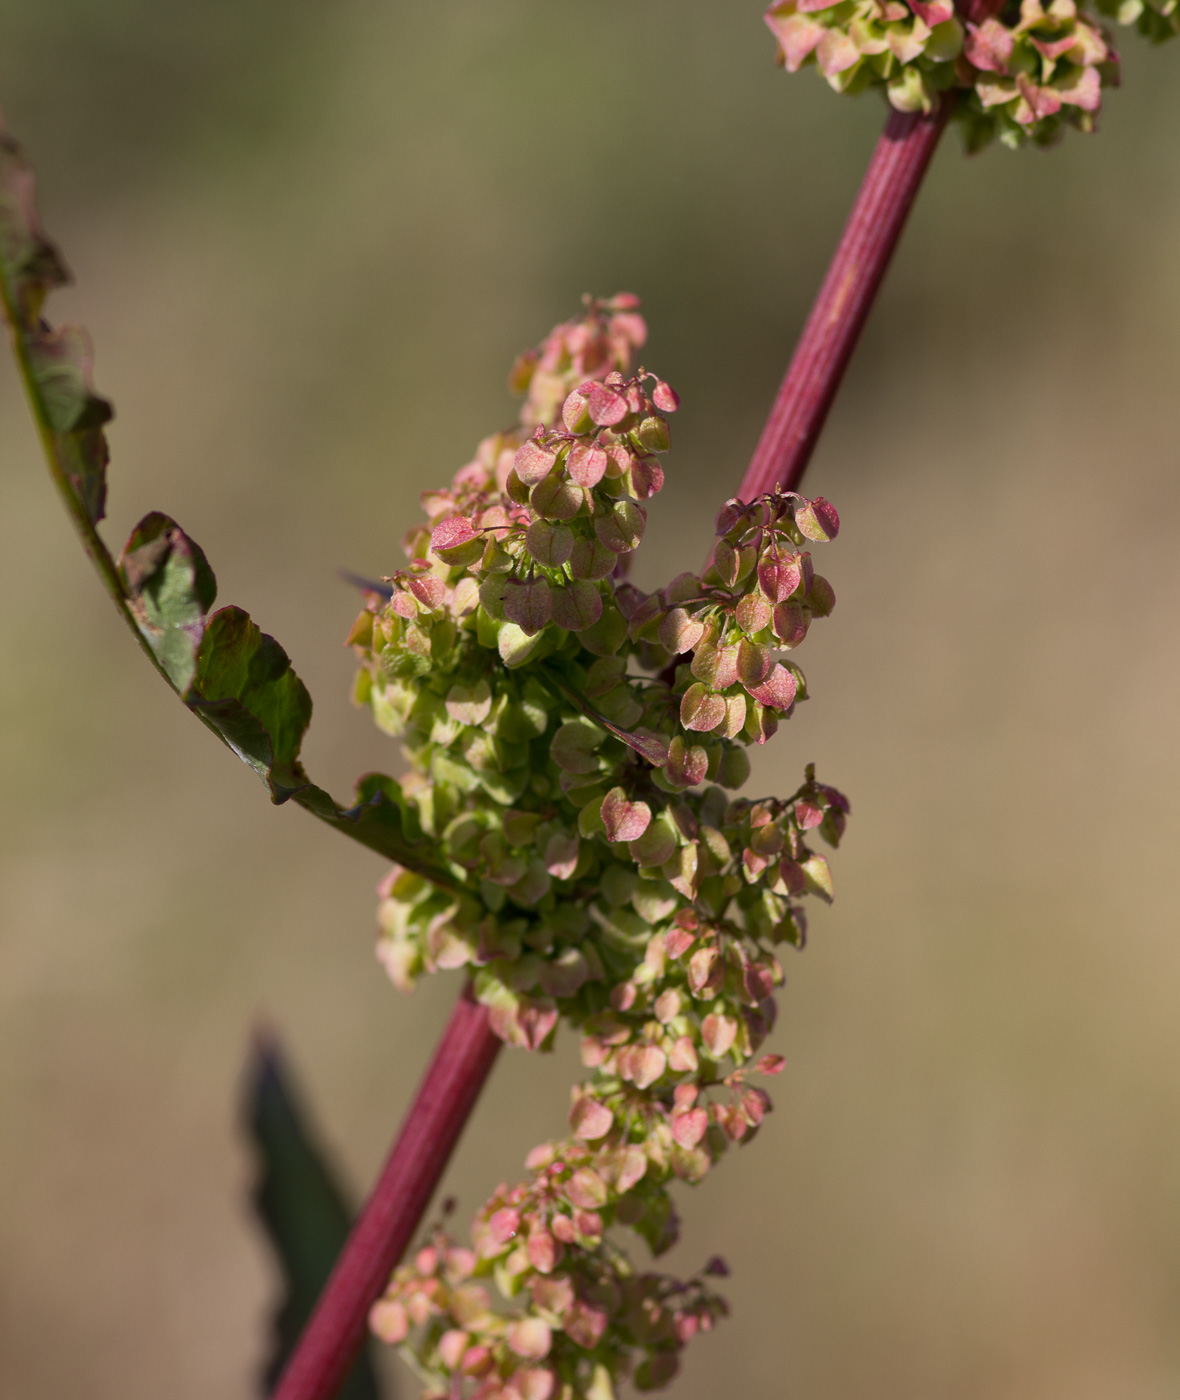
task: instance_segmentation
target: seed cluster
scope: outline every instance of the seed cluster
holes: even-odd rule
[[[362,664],[356,693],[384,730],[401,738],[412,772],[389,792],[456,879],[450,890],[396,867],[381,887],[379,956],[399,987],[436,968],[466,968],[501,1037],[531,1050],[549,1047],[561,1017],[580,1031],[589,1079],[575,1089],[568,1137],[530,1153],[528,1182],[499,1189],[476,1217],[470,1250],[438,1230],[373,1308],[372,1327],[416,1365],[433,1396],[485,1400],[607,1400],[622,1377],[649,1389],[670,1379],[684,1345],[726,1311],[708,1282],[719,1260],[687,1283],[636,1270],[609,1231],[627,1225],[658,1255],[677,1238],[672,1181],[699,1182],[730,1145],[753,1138],[771,1102],[750,1075],[777,1073],[782,1060],[761,1053],[784,976],[778,950],[805,942],[804,896],[832,897],[831,871],[813,841],[839,842],[849,804],[809,770],[791,798],[753,801],[732,795],[750,774],[746,745],[764,743],[806,694],[806,680],[789,655],[836,600],[805,546],[834,538],[840,522],[830,503],[782,493],[722,507],[710,567],[648,595],[624,580],[624,564],[644,536],[645,504],[661,487],[675,392],[631,361],[646,334],[633,297],[594,302],[518,363],[513,382],[527,395],[519,427],[486,439],[449,488],[423,497],[428,520],[406,537],[409,566],[387,579],[392,597],[371,596],[350,637]],[[489,1278],[506,1301],[493,1307]]]
[[[1092,132],[1102,105],[1103,91],[1119,84],[1119,59],[1105,28],[1073,0],[1009,0],[998,16],[979,23],[961,22],[951,0],[777,0],[764,15],[778,43],[778,60],[791,73],[812,62],[835,90],[849,94],[880,87],[896,111],[931,112],[942,93],[954,93],[954,117],[960,123],[967,149],[975,152],[996,138],[1010,146],[1052,144],[1066,125]],[[1179,0],[1127,0],[1098,0],[1097,9],[1121,23],[1135,23],[1157,42],[1180,30]]]

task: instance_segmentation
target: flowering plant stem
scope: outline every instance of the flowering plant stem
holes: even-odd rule
[[[931,116],[892,112],[876,147],[840,241],[786,373],[738,493],[744,501],[774,489],[797,490],[895,250],[929,164],[948,119],[952,99],[948,93]]]
[[[486,1009],[475,1001],[468,986],[456,1004],[377,1183],[353,1229],[274,1393],[274,1400],[325,1400],[337,1391],[363,1342],[368,1312],[415,1233],[503,1043],[490,1028]]]
[[[447,1026],[385,1166],[274,1393],[274,1400],[330,1400],[343,1380],[363,1338],[367,1314],[415,1232],[502,1044],[489,1028],[488,1013],[465,988]],[[928,116],[892,113],[876,148],[841,239],[738,494],[744,501],[779,487],[794,491],[799,485],[949,115],[949,99]]]

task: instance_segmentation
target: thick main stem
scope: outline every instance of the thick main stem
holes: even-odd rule
[[[490,1029],[486,1009],[475,1001],[467,987],[457,1003],[375,1187],[349,1237],[296,1348],[273,1393],[273,1400],[327,1400],[336,1393],[364,1339],[368,1312],[415,1233],[503,1043]]]
[[[930,116],[893,112],[876,147],[839,244],[789,366],[740,489],[740,498],[747,500],[778,487],[797,489],[884,277],[929,164],[948,120],[951,102],[949,93]]]

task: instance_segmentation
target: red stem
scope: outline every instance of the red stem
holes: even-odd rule
[[[347,1241],[309,1321],[275,1389],[271,1400],[327,1400],[337,1392],[365,1338],[368,1312],[415,1233],[503,1043],[489,1028],[487,1010],[475,1001],[468,986],[459,999],[375,1187]]]
[[[949,93],[931,116],[892,112],[875,150],[840,241],[738,493],[746,501],[777,487],[796,490],[805,470],[892,257],[930,161],[947,122],[951,104]]]

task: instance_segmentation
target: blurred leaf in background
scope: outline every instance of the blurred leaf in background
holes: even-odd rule
[[[273,1348],[263,1375],[265,1394],[273,1389],[345,1241],[353,1220],[341,1189],[312,1130],[274,1033],[263,1031],[255,1036],[247,1073],[244,1109],[245,1123],[258,1159],[259,1173],[251,1198],[281,1267],[285,1294],[273,1322]],[[370,1357],[371,1346],[365,1346],[341,1391],[339,1400],[391,1400],[390,1388],[379,1388]]]

